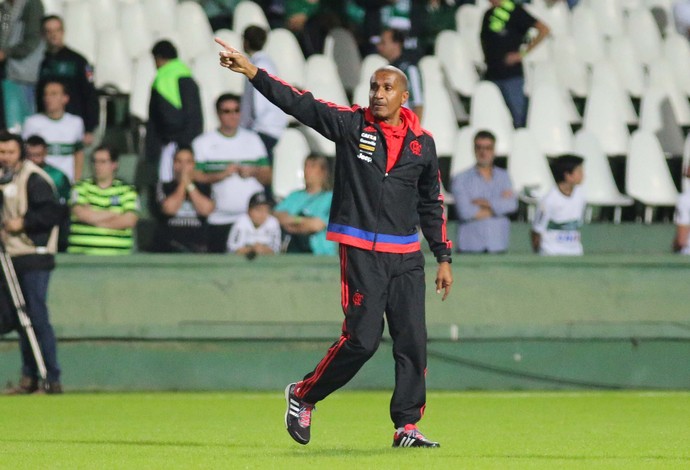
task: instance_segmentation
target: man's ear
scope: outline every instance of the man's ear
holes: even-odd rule
[[[402,105],[406,104],[409,98],[409,90],[408,92],[407,90],[402,93]]]

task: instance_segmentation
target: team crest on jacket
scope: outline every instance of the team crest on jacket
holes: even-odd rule
[[[418,140],[414,140],[410,142],[410,149],[414,155],[419,156],[421,155],[422,147]]]
[[[364,299],[364,295],[359,292],[356,292],[353,296],[353,304],[358,307],[362,305]]]
[[[369,163],[373,161],[372,157],[374,153],[376,147],[377,137],[376,130],[371,126],[367,126],[363,131],[360,136],[359,145],[358,144],[359,152],[356,158],[358,158]]]

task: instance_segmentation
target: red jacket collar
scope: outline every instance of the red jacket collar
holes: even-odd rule
[[[420,137],[425,131],[421,127],[419,120],[415,113],[408,109],[409,108],[401,107],[401,113],[408,124],[409,129],[414,133],[416,137]],[[368,122],[372,123],[376,123],[377,121],[374,117],[369,108],[364,108],[365,114],[365,118]]]

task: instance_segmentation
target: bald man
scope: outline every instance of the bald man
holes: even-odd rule
[[[444,301],[452,289],[451,242],[447,240],[434,139],[422,128],[415,114],[402,106],[409,97],[406,76],[398,69],[389,65],[376,70],[370,79],[369,108],[345,107],[315,99],[311,92],[301,92],[258,68],[234,48],[220,40],[216,40],[224,49],[220,54],[220,64],[231,71],[245,75],[259,92],[284,111],[336,143],[335,179],[327,238],[340,244],[341,282],[341,302],[345,317],[341,335],[314,369],[301,380],[288,385],[285,392],[287,404],[285,419],[288,434],[301,445],[309,443],[312,412],[315,404],[347,383],[376,351],[383,332],[385,313],[393,343],[396,383],[390,406],[390,415],[396,429],[393,447],[439,447],[438,443],[425,438],[416,426],[423,414],[426,402],[426,348],[424,259],[418,233],[419,224],[438,263],[436,290]]]

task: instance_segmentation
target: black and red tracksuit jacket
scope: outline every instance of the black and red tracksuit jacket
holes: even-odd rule
[[[421,249],[417,228],[419,224],[437,260],[450,260],[452,244],[447,238],[442,195],[440,191],[440,176],[434,140],[430,134],[421,128],[416,115],[405,108],[401,110],[409,126],[396,164],[386,173],[387,154],[386,143],[383,132],[368,109],[355,106],[349,108],[318,100],[309,92],[302,92],[260,69],[251,81],[255,88],[281,109],[336,143],[335,180],[327,234],[329,240],[364,249],[390,253],[412,253]]]

